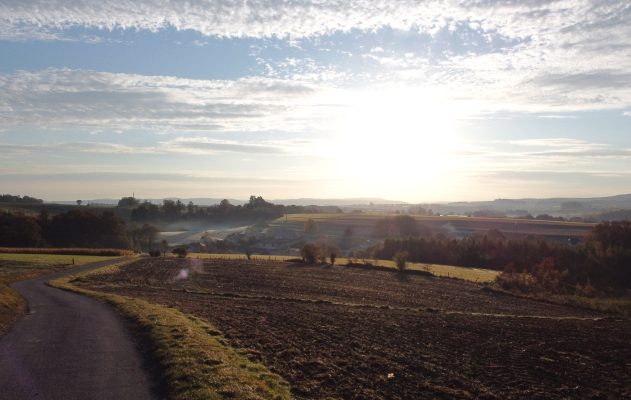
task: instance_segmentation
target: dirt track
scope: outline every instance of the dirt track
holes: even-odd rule
[[[0,398],[16,400],[23,399],[132,399],[136,400],[159,398],[152,378],[143,367],[143,358],[137,349],[124,321],[111,307],[90,298],[47,286],[45,282],[51,279],[84,270],[100,267],[115,261],[104,261],[28,281],[19,282],[13,285],[29,302],[29,313],[20,319],[0,341]]]
[[[278,263],[251,265],[236,261],[205,263],[193,260],[143,260],[119,273],[92,278],[84,283],[100,289],[138,296],[181,309],[209,320],[225,333],[234,345],[250,349],[253,358],[259,359],[290,381],[295,396],[307,398],[403,399],[418,398],[484,398],[495,399],[518,398],[630,398],[631,391],[631,322],[608,317],[594,312],[496,294],[468,282],[415,276],[404,278],[395,273],[335,267],[309,267]]]

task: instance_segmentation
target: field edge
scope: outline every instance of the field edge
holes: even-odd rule
[[[95,291],[76,286],[71,283],[87,275],[112,272],[136,260],[128,260],[89,271],[52,280],[47,283],[51,286],[89,296],[112,305],[142,333],[149,342],[149,347],[159,364],[169,399],[177,400],[182,399],[270,399],[279,400],[291,398],[290,387],[286,380],[269,370],[265,365],[249,360],[247,350],[231,348],[220,331],[208,322],[196,317],[185,314],[178,310],[131,297]]]

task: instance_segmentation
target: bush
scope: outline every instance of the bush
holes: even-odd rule
[[[153,257],[159,257],[161,254],[160,250],[150,250],[149,253],[150,256]]]
[[[307,243],[302,247],[301,252],[301,256],[304,263],[311,264],[315,264],[319,256],[320,250],[318,246],[312,243]]]
[[[172,252],[173,254],[181,258],[182,258],[186,257],[187,253],[187,251],[185,247],[177,247],[172,250]]]
[[[400,251],[394,254],[393,260],[395,263],[397,269],[402,272],[406,269],[407,265],[407,263],[408,253],[404,251]]]

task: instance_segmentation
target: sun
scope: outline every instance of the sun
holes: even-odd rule
[[[341,174],[358,184],[365,185],[379,185],[385,188],[431,184],[441,178],[456,162],[452,154],[456,139],[453,130],[454,113],[446,104],[425,91],[408,89],[392,89],[357,93],[355,98],[348,106],[338,128],[337,137],[339,141],[338,163]]]

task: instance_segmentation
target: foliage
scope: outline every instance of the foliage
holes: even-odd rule
[[[458,240],[439,235],[419,238],[396,238],[386,239],[382,246],[373,249],[373,257],[383,259],[391,259],[400,251],[408,252],[408,261],[427,263],[453,265],[466,267],[487,268],[506,271],[498,280],[502,286],[527,291],[545,291],[559,293],[590,293],[597,292],[623,295],[631,286],[631,221],[605,222],[595,226],[580,245],[553,244],[538,238],[508,239],[496,234]]]
[[[134,227],[130,230],[130,235],[134,248],[140,250],[153,250],[153,244],[158,237],[159,232],[158,228],[153,225],[148,224],[144,224],[138,228],[138,226]]]
[[[395,263],[397,269],[401,272],[402,272],[406,269],[408,256],[407,252],[403,251],[399,251],[393,256],[393,260]]]
[[[127,232],[125,222],[119,217],[112,212],[108,211],[99,215],[86,210],[76,209],[68,212],[56,215],[51,219],[44,233],[45,241],[57,247],[97,247],[120,248],[129,248],[130,242]]]
[[[135,222],[152,222],[197,221],[228,222],[251,222],[264,221],[278,218],[287,213],[314,212],[316,209],[306,207],[277,205],[266,201],[260,196],[250,196],[249,202],[242,206],[232,204],[226,198],[216,205],[210,206],[199,206],[190,202],[187,206],[179,200],[164,200],[162,205],[156,205],[146,201],[139,204],[132,210],[130,219]]]
[[[43,211],[36,217],[28,216],[18,212],[14,213],[0,212],[0,246],[13,247],[31,247],[42,246],[90,248],[116,248],[125,249],[129,248],[130,243],[125,222],[111,211],[106,211],[102,213],[96,213],[86,209],[75,209],[64,213],[57,214],[51,218],[47,212]]]
[[[23,196],[6,194],[2,194],[0,197],[0,203],[14,203],[37,204],[42,204],[43,200],[28,196]]]
[[[182,258],[186,257],[187,253],[188,253],[186,248],[184,247],[176,247],[172,249],[172,253],[177,256],[181,258]]]
[[[141,203],[134,197],[122,197],[118,202],[118,207],[127,208],[132,208],[136,207]]]
[[[43,241],[41,234],[41,228],[34,218],[28,217],[21,213],[14,213],[0,212],[0,246],[23,246],[27,247],[40,245]]]
[[[303,262],[309,264],[313,264],[317,261],[320,256],[320,247],[313,243],[306,243],[301,250],[301,255]]]

